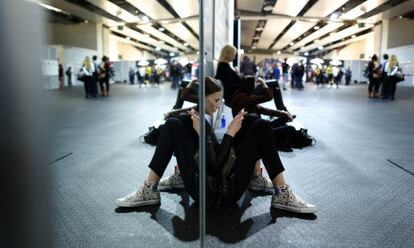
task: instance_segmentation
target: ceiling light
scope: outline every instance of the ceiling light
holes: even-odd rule
[[[197,55],[199,55],[199,51],[197,51]]]
[[[323,46],[319,46],[318,48],[319,50],[323,50],[325,48]]]
[[[314,26],[314,28],[312,29],[317,30],[321,28],[318,26]]]
[[[262,27],[258,27],[254,30],[259,31],[261,31],[265,29]]]
[[[160,51],[162,49],[159,47],[154,48],[158,51]]]
[[[254,40],[259,40],[261,38],[258,36],[253,37]]]
[[[88,20],[84,20],[84,23],[88,23],[89,21]]]
[[[165,31],[165,28],[161,27],[158,29],[158,30],[162,32]]]
[[[316,39],[315,38],[314,43],[320,43],[322,41],[320,39]]]
[[[273,5],[265,5],[263,8],[264,11],[272,11],[274,7]]]
[[[307,56],[309,55],[309,52],[305,52],[304,55]]]
[[[175,53],[171,52],[169,55],[172,57],[175,56]]]
[[[187,47],[189,44],[187,43],[182,44]]]
[[[290,42],[289,45],[292,46],[296,43],[293,42]]]
[[[281,51],[277,51],[277,54],[281,54]]]
[[[256,49],[256,46],[252,46],[252,49]]]
[[[333,20],[337,19],[339,16],[340,15],[336,12],[335,12],[331,14],[330,19]]]
[[[62,12],[60,13],[64,12],[62,10],[49,5],[38,2],[38,4],[47,9],[57,12]]]
[[[126,40],[130,40],[131,39],[128,35],[126,38]]]
[[[357,36],[355,34],[350,37],[352,38],[356,38]]]
[[[331,32],[329,35],[331,36],[337,34],[335,32]]]
[[[397,17],[400,19],[401,19],[404,17],[402,16]]]
[[[149,18],[147,16],[143,15],[141,18],[142,21],[145,22],[149,22]]]

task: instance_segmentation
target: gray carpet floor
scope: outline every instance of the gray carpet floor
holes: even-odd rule
[[[285,104],[317,141],[316,146],[289,153],[279,153],[286,168],[286,179],[297,194],[306,200],[319,206],[317,215],[299,215],[270,208],[270,196],[247,192],[237,205],[207,216],[206,247],[414,247],[414,132],[414,87],[398,87],[395,101],[375,99],[368,99],[366,85],[343,86],[338,89],[317,88],[307,83],[303,91],[283,91]],[[141,88],[129,85],[113,85],[110,98],[85,99],[82,87],[69,88],[62,91],[49,91],[44,94],[50,108],[49,128],[50,142],[49,162],[62,158],[50,165],[52,171],[53,215],[55,247],[198,247],[198,209],[184,191],[162,192],[162,203],[155,206],[125,210],[116,208],[114,200],[131,192],[146,178],[148,164],[155,148],[139,142],[139,136],[145,133],[150,125],[161,118],[174,105],[176,93],[166,84],[158,88]],[[176,162],[173,158],[165,174],[170,174]],[[264,106],[274,107],[270,102]]]

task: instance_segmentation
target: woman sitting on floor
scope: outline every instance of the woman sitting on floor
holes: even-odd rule
[[[272,179],[275,189],[271,202],[272,207],[300,213],[316,213],[316,207],[297,197],[286,183],[283,174],[284,168],[275,150],[275,145],[271,133],[271,128],[267,122],[254,116],[250,116],[242,110],[230,123],[220,145],[210,125],[206,121],[206,193],[206,205],[208,209],[217,206],[233,204],[241,197],[246,189],[257,160],[261,158],[269,175]],[[199,173],[196,156],[198,152],[199,124],[199,117],[197,111],[193,110],[186,115],[168,118],[161,131],[155,152],[149,165],[150,169],[148,176],[139,189],[124,197],[116,200],[116,204],[121,207],[133,207],[160,203],[160,194],[158,190],[158,183],[174,153],[178,162],[185,187],[191,197],[197,202],[199,197]],[[218,109],[222,94],[221,84],[213,78],[207,77],[205,81],[206,96],[205,101],[205,114],[212,114]],[[227,194],[223,194],[224,185],[219,179],[225,166],[231,170],[230,174],[232,178],[228,182],[226,189]],[[229,167],[229,161],[233,161]]]

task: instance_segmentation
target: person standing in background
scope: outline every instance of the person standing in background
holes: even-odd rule
[[[345,72],[345,83],[346,81],[345,85],[349,85],[352,77],[352,72],[349,66],[348,66]]]
[[[381,81],[380,82],[381,76],[381,66],[379,62],[378,64],[378,59],[376,55],[374,54],[371,59],[371,60],[368,64],[368,74],[369,84],[368,88],[369,94],[369,98],[378,98],[379,96],[379,89]]]
[[[92,95],[91,89],[91,85],[93,74],[95,70],[95,69],[91,60],[88,56],[84,58],[83,65],[81,69],[81,73],[83,74],[82,80],[84,83],[85,97],[87,98]]]
[[[387,96],[389,89],[388,81],[387,76],[387,72],[386,74],[385,69],[386,63],[387,63],[389,58],[388,54],[384,54],[383,56],[383,60],[381,63],[382,74],[381,75],[381,96],[383,97],[387,97]]]
[[[58,72],[59,88],[60,89],[62,90],[64,86],[64,69],[61,63],[59,63]]]
[[[68,68],[65,73],[67,77],[67,82],[69,87],[72,87],[72,74],[71,67],[68,67]]]
[[[129,72],[129,81],[131,85],[133,85],[135,80],[135,72],[133,67],[131,65]]]
[[[289,68],[290,67],[288,63],[287,65],[287,58],[285,58],[283,63],[282,64],[282,82],[283,90],[286,90],[286,85],[288,80],[288,76]]]
[[[388,60],[388,61],[385,66],[385,72],[387,75],[387,79],[388,91],[384,97],[383,95],[383,99],[387,99],[389,96],[391,100],[395,100],[395,98],[396,86],[399,81],[398,75],[402,73],[400,67],[399,67],[397,58],[395,55],[391,55]]]
[[[99,69],[98,71],[99,65],[97,61],[97,57],[95,54],[92,58],[92,63],[94,67],[94,72],[92,76],[91,85],[90,84],[91,95],[92,97],[96,97],[98,94],[98,82],[99,80],[98,75]]]
[[[256,66],[249,58],[248,56],[244,56],[243,60],[240,66],[240,73],[244,76],[250,75],[255,76],[257,71]]]

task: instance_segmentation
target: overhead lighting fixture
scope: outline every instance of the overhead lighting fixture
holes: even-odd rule
[[[325,48],[323,46],[319,46],[318,48],[319,50],[323,50]]]
[[[309,52],[305,52],[304,55],[307,56],[309,55]]]
[[[157,46],[155,49],[158,51],[162,50],[160,49],[162,48]]]
[[[161,32],[165,31],[165,28],[161,27],[157,30],[159,30]]]
[[[126,38],[126,40],[130,40],[131,39],[128,35]]]
[[[258,27],[254,30],[259,31],[263,31],[265,29],[262,27]]]
[[[147,16],[143,15],[141,18],[142,22],[149,22],[149,18]]]
[[[397,17],[400,19],[401,19],[404,17],[402,16]]]
[[[190,45],[187,43],[182,44],[186,47]]]
[[[47,9],[57,12],[64,13],[64,11],[55,7],[48,5],[43,3],[37,2],[39,5]]]
[[[274,7],[273,5],[265,5],[263,8],[264,11],[272,11]]]
[[[256,50],[256,46],[252,46],[253,51],[255,48]]]
[[[336,34],[336,32],[331,32],[329,35],[331,36]]]
[[[169,55],[172,57],[175,56],[175,53],[171,52]]]
[[[320,39],[316,39],[315,38],[314,43],[320,43],[322,41]]]
[[[290,42],[289,45],[292,46],[296,43],[293,42]]]
[[[261,38],[258,36],[253,37],[254,40],[259,40]]]
[[[84,23],[88,23],[89,21],[88,20],[84,20]]]
[[[355,34],[350,37],[352,38],[356,38],[357,36]]]
[[[199,51],[197,51],[196,54],[199,55]]]
[[[312,29],[317,30],[321,28],[318,26],[314,26],[314,28]]]
[[[330,19],[331,20],[336,20],[339,16],[340,15],[336,12],[335,12],[331,14]]]
[[[277,51],[277,54],[281,54],[281,51]]]

